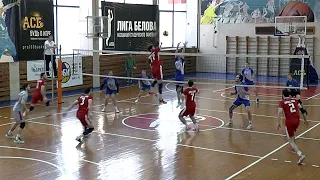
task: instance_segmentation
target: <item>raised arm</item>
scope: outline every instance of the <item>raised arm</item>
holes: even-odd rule
[[[182,50],[182,53],[185,53],[186,51],[186,47],[188,42],[185,42]],[[180,57],[184,59],[184,55],[183,55]]]

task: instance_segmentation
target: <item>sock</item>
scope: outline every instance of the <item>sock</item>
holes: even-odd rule
[[[302,154],[301,150],[300,152],[299,150],[297,153],[298,156],[301,156]]]
[[[249,120],[249,124],[252,124],[252,122],[253,121]]]
[[[11,135],[12,133],[11,129],[10,131],[9,129],[8,134]]]
[[[19,128],[17,133],[17,137],[20,137],[23,129]]]
[[[162,100],[162,94],[159,94],[158,96],[159,100]]]

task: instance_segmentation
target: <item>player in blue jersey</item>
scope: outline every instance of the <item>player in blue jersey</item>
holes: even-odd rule
[[[254,80],[253,82],[255,75],[253,69],[248,66],[250,65],[249,62],[246,62],[245,67],[242,71],[241,74],[244,78],[244,82],[248,85],[254,85]],[[259,99],[258,95],[257,90],[254,86],[253,88],[256,96],[256,102],[259,103]]]
[[[183,82],[184,80],[184,71],[185,61],[184,56],[176,55],[175,58],[175,81],[179,81]],[[177,107],[181,106],[182,109],[183,107],[184,102],[183,89],[184,83],[177,83],[176,86],[176,91],[177,95],[178,103]],[[181,53],[185,53],[185,49],[186,49],[187,42],[185,42],[182,50]],[[179,42],[176,49],[176,53],[180,52],[179,51],[180,42]]]
[[[146,91],[147,92],[151,95],[155,95],[157,98],[157,94],[155,92],[151,92],[151,82],[148,80],[139,80],[138,83],[140,90],[138,96],[138,97],[135,102],[139,102],[140,98],[142,93]],[[152,80],[150,79],[152,78],[148,75],[147,74],[146,70],[142,70],[141,75],[139,75],[139,78],[148,79]]]
[[[298,87],[295,89],[288,89],[290,93],[290,96],[295,97],[300,105],[302,106],[302,103],[300,94],[299,83],[294,79],[293,78],[291,74],[290,73],[287,77],[287,79],[286,86],[289,87]],[[307,115],[307,111],[303,108],[300,108],[301,112],[305,112]]]
[[[250,95],[248,87],[247,87],[245,82],[243,82],[243,76],[241,75],[237,75],[236,78],[235,92],[229,94],[232,95],[237,95],[237,98],[231,106],[230,105],[229,112],[229,123],[227,123],[227,127],[228,125],[229,127],[233,125],[232,116],[233,118],[233,110],[237,108],[239,106],[243,104],[245,106],[248,116],[249,123],[247,127],[247,129],[252,129],[252,115],[250,109],[250,102],[249,95]],[[242,86],[237,86],[237,85],[241,85]]]
[[[113,103],[114,107],[116,113],[119,113],[119,109],[118,111],[116,96],[119,92],[119,87],[118,80],[116,78],[110,77],[106,77],[103,82],[100,88],[101,91],[103,89],[105,85],[107,85],[106,90],[105,101],[105,105],[102,111],[103,112],[105,112],[108,104],[108,99],[109,101],[110,97]],[[111,71],[109,71],[108,76],[113,76],[113,72]]]

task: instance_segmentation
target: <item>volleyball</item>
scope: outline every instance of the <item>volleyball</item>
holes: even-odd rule
[[[163,34],[164,36],[168,36],[168,31],[164,31]]]

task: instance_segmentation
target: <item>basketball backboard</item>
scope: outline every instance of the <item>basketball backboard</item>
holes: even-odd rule
[[[275,36],[304,36],[306,35],[307,21],[307,16],[278,16],[276,17],[275,18]]]
[[[87,32],[86,37],[89,38],[103,38],[107,37],[108,33],[108,17],[106,16],[88,16],[86,17],[87,23]]]

